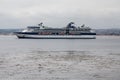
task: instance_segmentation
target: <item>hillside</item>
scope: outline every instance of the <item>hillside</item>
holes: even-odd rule
[[[120,35],[120,28],[116,29],[94,29],[97,35]],[[0,29],[0,35],[9,35],[14,33],[15,32],[23,30],[21,29]]]

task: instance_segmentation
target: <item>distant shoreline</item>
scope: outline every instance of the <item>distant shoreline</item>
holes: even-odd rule
[[[113,29],[93,29],[96,33],[98,36],[120,36],[120,28],[117,29],[117,28]],[[17,32],[22,30],[24,29],[0,29],[0,35],[14,35],[14,32]]]

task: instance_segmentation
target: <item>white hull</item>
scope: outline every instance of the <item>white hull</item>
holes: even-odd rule
[[[17,37],[20,38],[34,39],[95,39],[97,37],[94,35],[33,35],[21,34],[17,34]]]

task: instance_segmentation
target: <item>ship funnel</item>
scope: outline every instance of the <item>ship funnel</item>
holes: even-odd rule
[[[67,26],[67,28],[75,28],[75,27],[74,24],[73,26],[74,22],[70,22]]]

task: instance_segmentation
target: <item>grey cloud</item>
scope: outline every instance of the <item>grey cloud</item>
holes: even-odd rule
[[[73,21],[80,25],[85,24],[94,28],[110,28],[119,27],[120,25],[119,20],[120,22],[120,15],[119,17],[120,11],[120,4],[119,6],[120,1],[118,0],[108,0],[110,1],[104,0],[0,0],[0,19],[1,25],[0,23],[0,28],[10,28],[11,26],[16,27],[21,26],[19,27],[24,27],[28,25],[33,25],[38,23],[41,21],[45,22],[45,25],[55,27],[62,27],[66,26],[68,22]]]

